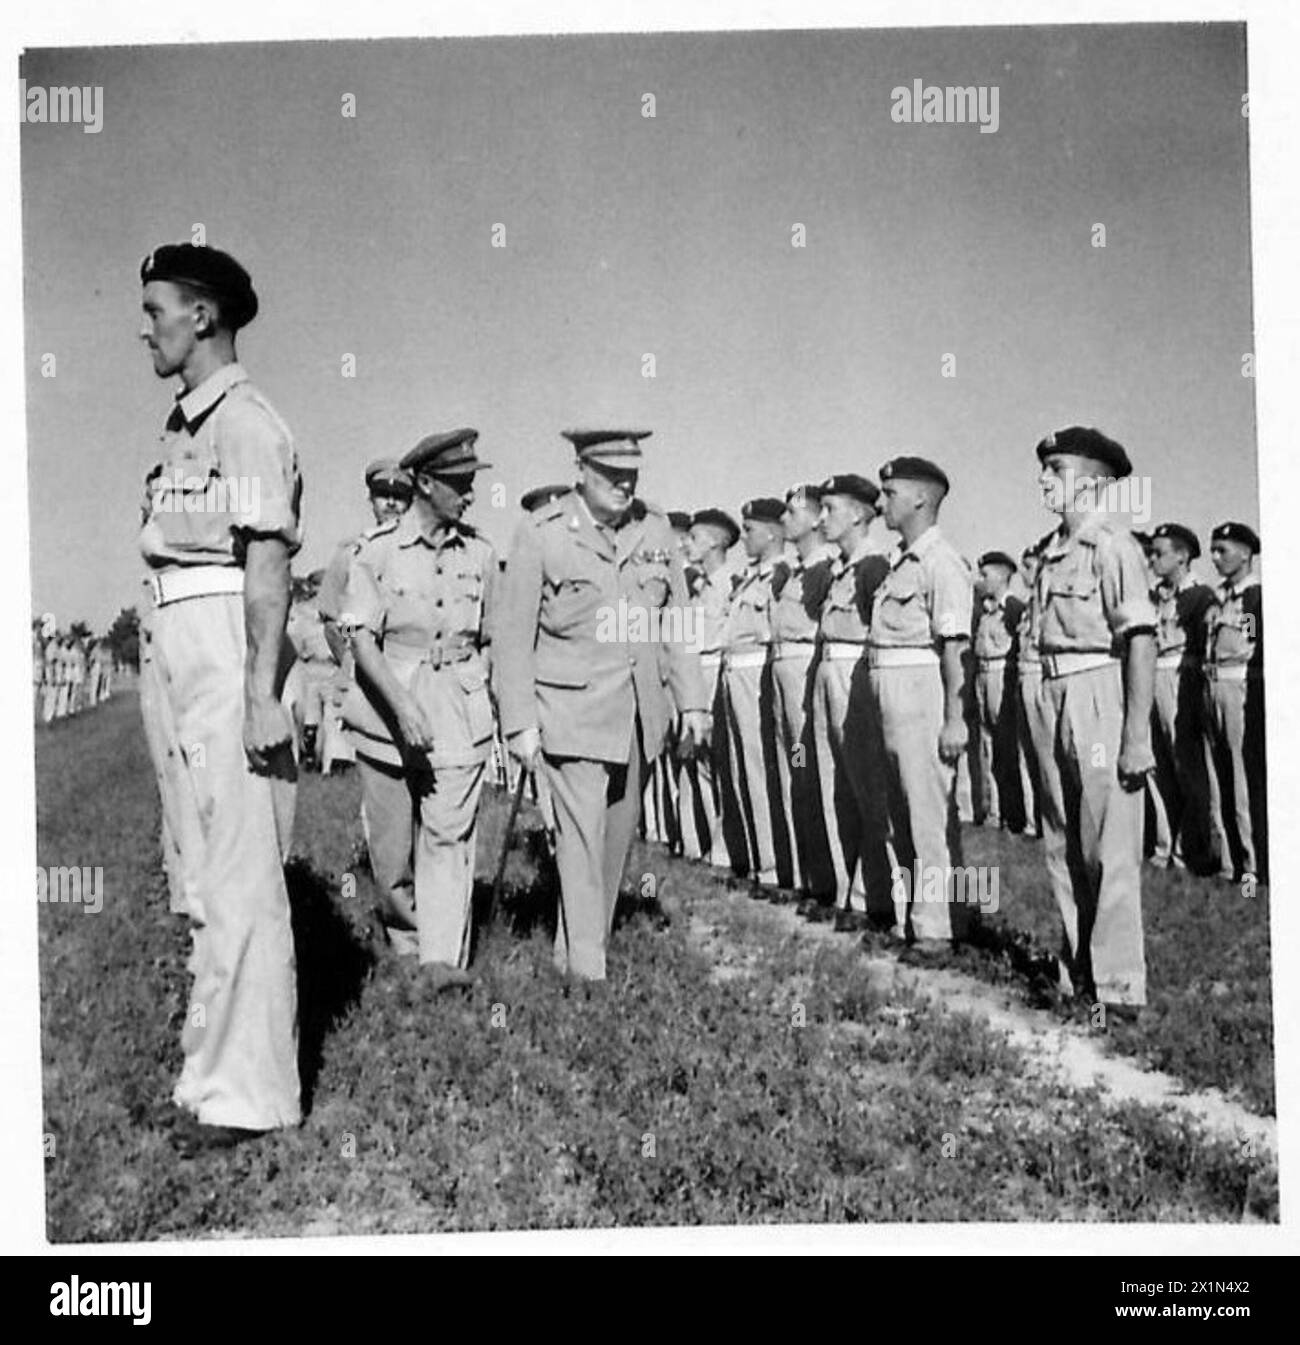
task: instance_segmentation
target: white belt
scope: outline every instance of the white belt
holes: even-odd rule
[[[1155,664],[1156,669],[1178,669],[1183,666],[1184,656],[1183,650],[1158,655]]]
[[[1098,652],[1085,652],[1069,651],[1054,653],[1043,651],[1040,656],[1045,677],[1054,678],[1066,676],[1109,666],[1118,666],[1119,660],[1110,654]]]
[[[722,656],[720,652],[714,652],[701,654],[700,659],[702,667],[706,668],[715,669],[720,666]]]
[[[1006,663],[1009,656],[1004,654],[999,656],[977,656],[977,661],[978,665],[981,669],[995,666]]]
[[[822,642],[822,659],[836,660],[860,659],[864,655],[866,647],[863,643],[848,641],[827,641]]]
[[[868,652],[869,666],[875,668],[930,666],[938,666],[940,662],[937,652],[933,648],[910,647],[871,647]]]
[[[811,640],[801,640],[773,641],[772,647],[774,659],[779,660],[796,657],[810,659],[815,652],[815,643]]]
[[[213,595],[242,593],[244,588],[244,569],[236,566],[201,565],[189,567],[178,567],[154,572],[146,576],[144,583],[152,595],[155,608],[193,598]]]
[[[1205,675],[1209,681],[1224,681],[1229,682],[1246,681],[1248,677],[1248,665],[1242,664],[1222,665],[1206,664],[1204,668]]]
[[[767,660],[767,646],[754,649],[748,648],[735,651],[728,651],[725,656],[726,665],[728,669],[737,669],[763,666]]]
[[[1042,667],[1041,662],[1037,661],[1028,662],[1021,660],[1018,666],[1018,671],[1020,678],[1032,677],[1041,678],[1042,674]]]

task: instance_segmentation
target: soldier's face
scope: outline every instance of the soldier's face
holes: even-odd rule
[[[795,496],[787,503],[783,518],[786,539],[797,542],[814,530],[820,521],[821,508],[819,503],[813,503],[803,496]]]
[[[418,478],[419,489],[439,523],[457,522],[474,501],[473,487],[474,473],[451,475],[421,474]]]
[[[1036,580],[1037,570],[1036,562],[1031,558],[1023,558],[1020,563],[1019,572],[1022,583],[1028,588],[1032,588]]]
[[[639,474],[637,469],[587,463],[582,465],[582,485],[586,502],[599,521],[613,521],[625,514],[635,497]]]
[[[980,567],[980,573],[979,584],[985,594],[994,597],[998,597],[1008,589],[1011,577],[1003,565],[988,565]]]
[[[1235,578],[1247,568],[1251,557],[1250,549],[1241,543],[1229,540],[1216,540],[1211,545],[1211,558],[1217,572],[1225,579]]]
[[[183,297],[172,282],[154,280],[144,287],[142,300],[143,322],[139,335],[151,352],[154,370],[159,377],[170,377],[180,372],[197,344],[195,305]]]
[[[1162,537],[1154,539],[1147,554],[1150,567],[1154,575],[1160,579],[1169,578],[1177,573],[1183,554],[1168,538]]]
[[[383,494],[373,494],[369,497],[376,524],[382,524],[393,518],[398,518],[406,512],[410,504],[410,497],[401,497]]]
[[[882,482],[881,487],[882,514],[887,527],[892,530],[897,530],[916,513],[923,498],[915,483],[895,479]]]

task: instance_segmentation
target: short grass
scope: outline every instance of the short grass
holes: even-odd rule
[[[156,848],[157,804],[134,699],[125,695],[80,721],[38,733],[38,861],[105,867],[103,913],[47,905],[40,918],[45,1124],[55,1148],[47,1163],[47,1228],[53,1241],[799,1221],[966,1220],[1238,1220],[1249,1205],[1257,1217],[1277,1218],[1272,1162],[1170,1117],[1047,1084],[1027,1072],[1021,1055],[985,1026],[876,983],[851,939],[828,944],[776,933],[769,912],[722,888],[710,874],[640,846],[633,867],[654,874],[662,901],[632,910],[617,932],[605,994],[565,996],[548,970],[547,884],[535,834],[511,852],[506,906],[477,951],[478,985],[463,1003],[429,997],[414,968],[376,952],[368,934],[368,885],[357,864],[356,781],[305,777],[291,880],[300,963],[303,1071],[312,1106],[305,1126],[229,1153],[178,1161],[164,1131],[186,993],[184,923],[169,914]],[[480,874],[488,874],[504,822],[504,800],[490,796],[480,835]]]

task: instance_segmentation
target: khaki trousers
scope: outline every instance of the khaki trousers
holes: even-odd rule
[[[1230,681],[1211,679],[1206,684],[1205,700],[1208,724],[1208,735],[1219,792],[1222,818],[1227,846],[1222,856],[1225,866],[1235,864],[1236,872],[1265,877],[1267,866],[1264,841],[1266,821],[1263,686],[1259,680]]]
[[[776,706],[777,760],[784,812],[794,841],[792,859],[794,886],[801,892],[822,895],[833,893],[836,881],[822,808],[816,744],[814,737],[811,710],[814,647],[810,642],[806,650],[781,655],[772,665],[774,694]]]
[[[778,881],[778,861],[783,858],[788,877],[790,845],[780,801],[774,705],[770,665],[731,667],[724,672],[725,704],[736,791],[745,832],[747,869],[760,884],[775,885]]]
[[[1116,772],[1125,710],[1122,674],[1118,663],[1061,677],[1044,679],[1044,700],[1053,770],[1045,773],[1043,795],[1044,844],[1050,879],[1064,925],[1072,979],[1078,988],[1095,990],[1097,998],[1107,1003],[1141,1005],[1146,1002],[1146,975],[1141,905],[1143,792],[1123,790]]]
[[[812,708],[818,774],[834,873],[837,907],[894,919],[892,862],[887,848],[888,818],[883,741],[865,659],[821,659],[814,674]]]
[[[1172,856],[1185,861],[1198,873],[1218,867],[1211,827],[1210,752],[1206,737],[1204,703],[1199,676],[1195,669],[1157,668],[1155,672],[1153,716],[1153,746],[1156,762],[1154,778],[1157,825],[1156,858],[1167,860]]]
[[[937,665],[874,668],[869,675],[883,743],[888,795],[889,837],[899,874],[894,893],[895,929],[917,941],[946,941],[968,937],[979,908],[970,903],[955,904],[952,868],[961,864],[956,802],[956,766],[942,762],[938,744],[944,716],[944,690]],[[929,886],[929,875],[944,875],[932,892]],[[913,889],[918,872],[925,884],[920,894]],[[932,899],[940,891],[943,900]]]
[[[554,811],[556,861],[560,879],[560,904],[553,958],[557,970],[578,979],[600,981],[606,978],[606,951],[623,874],[636,824],[644,767],[638,722],[634,727],[627,763],[617,764],[588,759],[543,755],[543,764]]]
[[[297,1050],[297,1001],[294,946],[283,863],[291,838],[295,793],[293,757],[286,755],[280,779],[251,772],[243,748],[244,615],[242,597],[236,594],[190,599],[149,612],[142,629],[142,703],[170,840],[183,851],[168,872],[182,883],[181,899],[193,923],[192,992],[182,1036],[183,1066],[173,1097],[204,1123],[266,1130],[296,1124],[301,1118]],[[178,808],[172,791],[189,796]]]

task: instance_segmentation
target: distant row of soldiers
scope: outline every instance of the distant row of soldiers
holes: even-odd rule
[[[114,674],[114,660],[110,649],[101,639],[82,640],[70,634],[54,633],[46,639],[34,628],[32,642],[33,700],[36,714],[44,725],[79,713],[106,701],[111,694]]]

